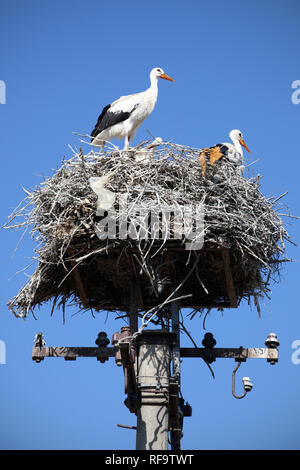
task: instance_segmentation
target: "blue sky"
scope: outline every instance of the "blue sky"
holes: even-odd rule
[[[285,199],[293,214],[299,215],[299,138],[300,104],[292,104],[292,81],[300,79],[299,22],[300,5],[297,0],[187,1],[107,2],[94,0],[12,1],[1,4],[0,29],[0,79],[6,83],[6,104],[0,104],[0,144],[1,164],[0,207],[1,225],[23,197],[22,187],[32,188],[59,166],[63,156],[71,157],[69,146],[79,147],[77,137],[71,132],[90,133],[103,106],[122,95],[140,91],[148,87],[150,68],[158,66],[175,79],[175,83],[160,81],[157,107],[136,134],[135,144],[148,137],[147,128],[153,135],[182,144],[201,147],[228,140],[228,132],[233,128],[241,129],[251,153],[249,162],[259,159],[251,168],[251,174],[263,174],[262,191],[268,196],[289,191]],[[135,418],[123,405],[124,391],[122,371],[111,361],[103,365],[92,359],[82,359],[72,362],[50,359],[38,364],[31,362],[31,349],[35,332],[43,330],[48,345],[93,345],[98,332],[104,329],[110,336],[123,325],[101,311],[95,318],[69,309],[64,326],[59,310],[50,318],[50,307],[46,305],[25,321],[12,316],[6,306],[7,299],[15,295],[26,280],[25,274],[13,275],[29,262],[34,246],[27,235],[12,257],[21,233],[2,230],[0,340],[6,343],[6,364],[0,364],[0,449],[135,449],[135,432],[115,427],[117,423],[135,425]],[[299,290],[299,262],[284,267],[280,282],[274,286],[271,300],[262,305],[262,319],[247,304],[221,313],[214,310],[206,320],[207,331],[212,331],[220,347],[263,346],[268,333],[275,330],[281,343],[279,364],[272,366],[261,360],[248,360],[237,373],[237,387],[243,375],[250,376],[254,384],[254,390],[244,400],[235,400],[231,394],[231,374],[235,365],[233,361],[219,359],[213,366],[216,377],[214,381],[202,360],[184,359],[182,365],[183,395],[193,408],[193,417],[185,419],[182,446],[186,449],[299,449],[300,421],[300,366],[292,363],[292,342],[300,339]],[[204,333],[202,319],[185,323],[200,345]],[[287,229],[297,243],[300,230],[298,221],[288,221]],[[287,247],[287,256],[299,260],[299,248]],[[183,345],[191,344],[184,337]]]

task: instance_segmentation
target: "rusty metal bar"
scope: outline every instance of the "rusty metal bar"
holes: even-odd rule
[[[32,359],[37,361],[42,360],[46,357],[62,357],[68,360],[74,360],[78,357],[90,357],[103,358],[114,357],[118,349],[113,347],[49,347],[37,347],[32,348]]]
[[[135,426],[125,425],[121,424],[117,424],[118,427],[128,429],[136,430],[138,428]]]
[[[205,359],[208,354],[216,358],[232,358],[238,360],[244,360],[254,358],[266,359],[270,362],[278,360],[278,350],[275,348],[241,348],[214,348],[208,351],[206,348],[180,348],[180,357],[185,358],[189,357],[194,358],[200,357]],[[90,357],[103,358],[114,357],[119,348],[113,347],[107,347],[103,348],[95,347],[33,347],[32,352],[32,360],[44,359],[46,357],[61,357],[72,360],[78,357]]]
[[[247,392],[245,389],[242,395],[237,395],[235,391],[235,375],[237,371],[241,364],[240,360],[237,365],[233,371],[232,376],[232,395],[237,399],[241,399],[245,397],[247,393]]]
[[[270,362],[278,362],[278,350],[275,348],[247,348],[241,347],[239,348],[214,348],[209,350],[209,351],[205,348],[180,348],[180,355],[182,358],[187,357],[200,357],[204,359],[209,355],[209,357],[218,358],[232,358],[236,360],[241,361],[248,359],[254,358],[258,359],[266,359]]]

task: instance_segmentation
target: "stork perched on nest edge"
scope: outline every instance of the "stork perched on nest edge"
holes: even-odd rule
[[[101,150],[102,151],[106,141],[115,138],[125,138],[124,150],[128,150],[130,141],[134,136],[138,128],[142,123],[150,114],[153,110],[157,99],[158,91],[158,78],[174,81],[160,68],[155,68],[151,70],[150,77],[151,85],[146,91],[130,95],[120,97],[119,99],[108,105],[102,110],[95,127],[91,135],[93,145],[102,147]]]

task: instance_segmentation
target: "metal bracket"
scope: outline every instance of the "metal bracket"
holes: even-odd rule
[[[140,406],[140,401],[138,393],[136,378],[135,363],[135,356],[134,352],[131,348],[132,346],[129,341],[124,341],[119,343],[119,345],[124,374],[125,388],[125,393],[127,394],[127,398],[125,399],[124,403],[128,408],[130,412],[136,414],[138,409]]]
[[[232,373],[232,393],[235,398],[242,399],[253,387],[248,377],[243,377],[244,393],[238,396],[235,392],[235,375],[242,362],[250,358],[256,358],[265,359],[271,364],[278,362],[278,350],[279,342],[275,333],[270,333],[265,342],[266,348],[214,348],[216,343],[211,333],[207,333],[203,342],[204,348],[180,348],[179,342],[178,315],[177,305],[173,305],[173,333],[169,332],[159,331],[161,337],[168,337],[169,344],[173,346],[172,356],[173,362],[173,377],[170,377],[169,389],[167,391],[169,397],[170,429],[171,433],[172,449],[180,449],[180,444],[183,414],[180,405],[180,359],[186,357],[200,357],[210,364],[218,358],[232,358],[239,363]],[[46,357],[61,357],[69,361],[74,360],[78,357],[95,357],[103,364],[109,357],[115,357],[116,363],[123,366],[124,374],[126,399],[124,403],[128,408],[130,412],[136,414],[141,404],[139,388],[137,382],[135,363],[135,346],[132,341],[132,335],[129,327],[123,327],[120,333],[114,333],[112,342],[115,347],[107,347],[109,340],[104,332],[99,333],[96,343],[99,347],[46,347],[42,332],[36,335],[32,352],[32,359],[39,363]],[[157,393],[162,393],[165,386],[158,382],[150,388]]]
[[[252,390],[253,386],[249,378],[250,377],[243,377],[244,391],[245,392],[241,395],[237,395],[235,392],[235,375],[242,362],[243,361],[238,361],[238,365],[235,368],[232,374],[232,395],[237,399],[241,399],[245,397],[248,392]]]

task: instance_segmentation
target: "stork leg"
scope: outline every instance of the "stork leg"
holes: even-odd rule
[[[92,142],[92,144],[96,147],[100,148],[99,153],[103,153],[104,148],[106,141],[102,140],[98,140],[98,141],[94,139]]]
[[[129,144],[130,138],[129,134],[126,134],[125,141],[124,149],[123,150],[127,151],[129,148]]]

